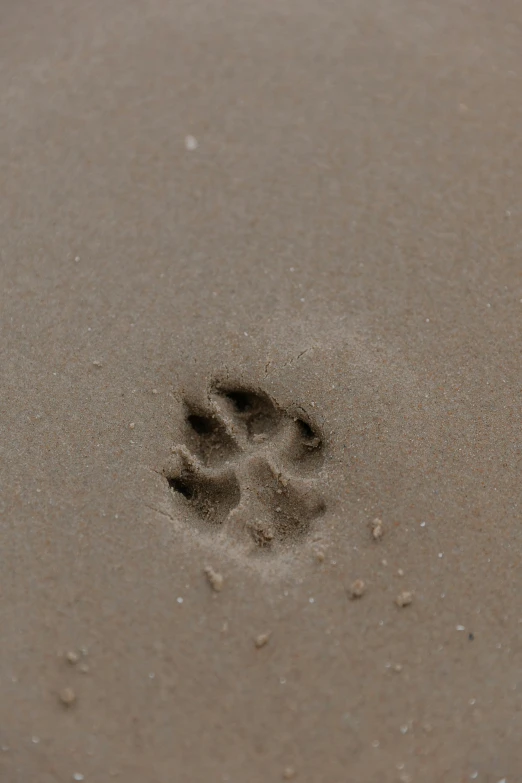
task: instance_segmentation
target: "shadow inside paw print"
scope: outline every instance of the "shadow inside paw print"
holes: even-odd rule
[[[176,500],[189,512],[191,521],[200,528],[212,528],[235,542],[271,551],[303,536],[308,532],[313,519],[323,512],[324,506],[314,474],[321,465],[323,445],[320,435],[309,421],[289,414],[278,408],[265,392],[227,386],[214,386],[210,392],[207,405],[201,409],[186,402],[186,445],[177,446],[164,474]]]

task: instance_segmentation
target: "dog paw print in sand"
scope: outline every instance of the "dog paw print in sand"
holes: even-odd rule
[[[214,386],[210,392],[205,407],[198,408],[186,403],[186,444],[176,447],[164,473],[172,492],[173,499],[189,523],[252,551],[264,550],[274,552],[303,537],[309,532],[314,519],[322,513],[324,506],[316,474],[321,464],[323,446],[321,436],[310,421],[282,410],[263,392],[237,387]]]

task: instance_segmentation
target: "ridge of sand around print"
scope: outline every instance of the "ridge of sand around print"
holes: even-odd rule
[[[355,556],[358,547],[368,545],[368,523],[376,517],[407,519],[413,495],[431,500],[430,466],[434,459],[433,438],[440,437],[441,420],[426,402],[430,388],[404,360],[403,352],[392,342],[373,341],[371,334],[332,322],[327,329],[309,329],[299,321],[296,334],[287,332],[284,350],[276,326],[252,342],[250,354],[236,354],[229,344],[215,346],[213,368],[198,360],[197,344],[190,347],[193,361],[171,362],[160,373],[155,385],[170,390],[167,396],[158,395],[158,431],[152,438],[144,505],[164,517],[160,535],[166,548],[197,545],[205,559],[214,554],[274,576],[281,571],[315,561],[317,550],[335,552],[334,559]]]

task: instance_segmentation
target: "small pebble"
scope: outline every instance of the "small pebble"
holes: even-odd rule
[[[283,774],[283,779],[286,780],[291,780],[295,778],[296,774],[296,772],[294,768],[290,766],[289,766],[284,769]]]
[[[84,776],[82,773],[76,772],[72,775],[74,781],[82,781],[84,780]]]
[[[255,639],[255,645],[257,649],[264,647],[268,642],[271,636],[271,633],[266,633],[258,635]]]
[[[373,540],[377,541],[380,540],[384,534],[384,530],[382,520],[378,518],[373,520],[371,527]]]
[[[92,363],[94,367],[100,368],[102,367],[102,363],[100,361],[96,360],[95,359]]]
[[[320,550],[315,550],[315,559],[320,563],[324,562],[325,558],[325,554],[324,551]]]
[[[350,588],[350,598],[354,599],[362,597],[366,589],[366,586],[364,581],[360,579],[356,579],[352,584]]]
[[[406,591],[404,591],[399,594],[395,600],[395,602],[400,608],[405,607],[411,604],[413,599],[413,593]]]
[[[404,577],[404,573],[405,573],[403,569],[399,568],[397,572],[398,575],[402,577],[403,575]]]
[[[74,651],[68,651],[65,656],[68,663],[72,665],[74,665],[78,663],[79,659],[79,655]]]
[[[135,427],[135,423],[133,422],[129,424],[129,428],[132,429],[136,428]]]
[[[185,146],[188,151],[194,151],[196,150],[198,146],[198,142],[196,138],[195,137],[191,135],[187,135],[185,138]]]
[[[204,572],[210,585],[215,592],[219,592],[223,589],[224,581],[223,576],[219,573],[215,571],[209,566],[204,568]]]
[[[60,700],[65,706],[69,707],[73,705],[76,701],[76,695],[73,689],[69,687],[67,687],[60,691],[59,696]]]

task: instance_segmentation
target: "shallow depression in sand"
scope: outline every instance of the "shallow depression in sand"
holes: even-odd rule
[[[189,524],[204,532],[217,533],[227,545],[234,543],[253,553],[275,554],[289,544],[303,539],[325,507],[314,472],[322,463],[323,439],[313,422],[291,415],[282,409],[262,390],[216,384],[210,389],[208,409],[196,409],[189,403],[185,403],[186,443],[174,448],[174,455],[165,469],[164,474],[172,495],[172,500]]]

